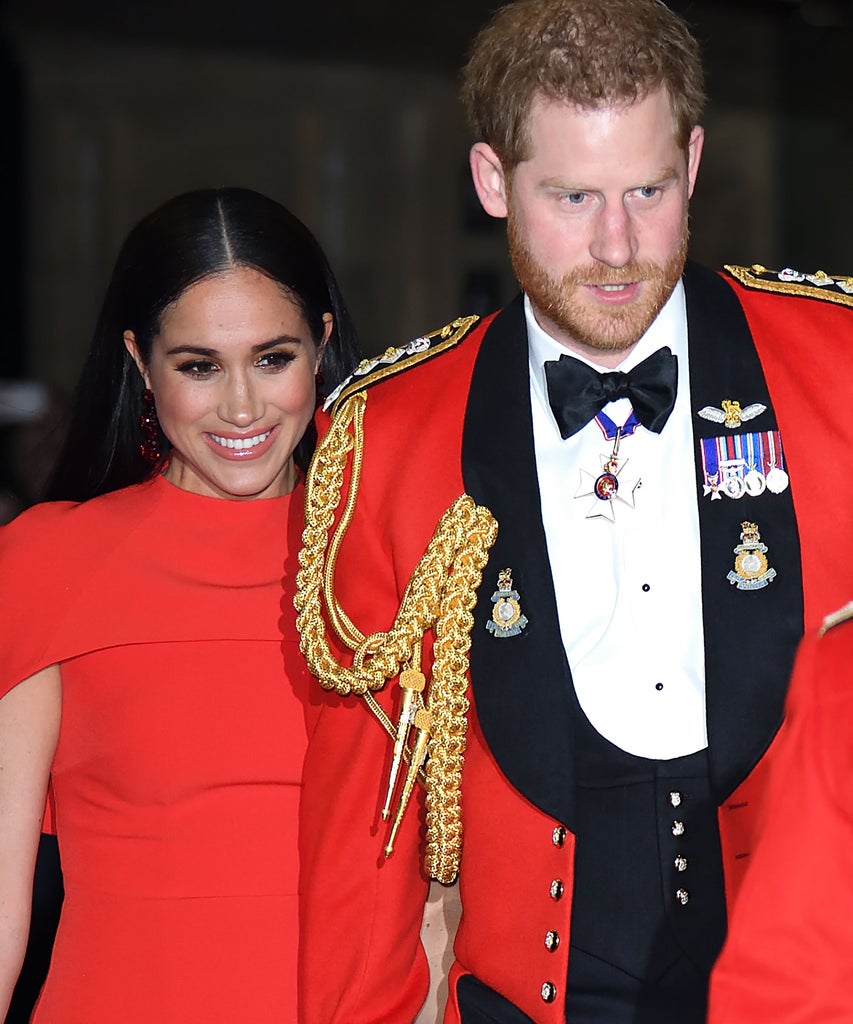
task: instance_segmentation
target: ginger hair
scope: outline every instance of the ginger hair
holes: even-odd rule
[[[532,103],[538,96],[586,109],[631,104],[664,87],[672,109],[676,141],[686,151],[692,129],[698,122],[705,101],[702,65],[698,45],[684,21],[659,0],[518,0],[500,9],[476,38],[463,75],[462,97],[477,138],[492,146],[507,171],[531,156],[528,123]]]

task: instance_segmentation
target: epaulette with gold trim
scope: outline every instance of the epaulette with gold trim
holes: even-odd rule
[[[831,276],[820,270],[813,273],[806,273],[789,267],[779,271],[770,270],[759,264],[755,264],[748,268],[732,265],[725,265],[725,270],[747,288],[818,299],[843,305],[853,307],[853,276]]]
[[[365,359],[355,369],[329,396],[324,405],[324,410],[335,409],[351,394],[365,389],[388,377],[408,369],[460,343],[478,321],[480,316],[473,315],[458,318],[438,330],[417,338],[405,346],[388,348],[381,356]]]
[[[822,636],[835,627],[849,620],[853,619],[853,601],[850,601],[841,608],[825,617],[819,631],[819,635]]]

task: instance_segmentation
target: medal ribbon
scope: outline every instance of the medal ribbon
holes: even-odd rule
[[[597,414],[594,419],[606,440],[614,440],[618,430],[620,433],[620,439],[632,435],[636,430],[640,423],[633,410],[621,427],[617,427],[614,421],[602,411]]]
[[[777,430],[765,432],[765,436],[767,440],[767,468],[766,472],[773,468],[778,468],[784,471],[785,465],[780,432]]]
[[[715,477],[719,472],[719,451],[716,438],[701,438],[703,470],[707,481]]]
[[[756,471],[764,475],[764,433],[754,433],[745,435],[748,450],[747,461],[749,471]]]

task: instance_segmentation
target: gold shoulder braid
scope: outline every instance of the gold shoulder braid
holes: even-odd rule
[[[476,315],[459,317],[440,329],[415,339],[404,347],[390,347],[380,356],[362,360],[351,374],[335,388],[325,401],[324,408],[334,413],[339,405],[354,392],[360,391],[413,366],[459,344],[480,318]]]
[[[839,609],[825,617],[819,630],[819,635],[823,636],[830,630],[843,623],[853,619],[853,600]]]
[[[770,270],[759,264],[754,264],[750,268],[726,264],[724,269],[743,285],[752,289],[818,299],[843,305],[853,308],[853,277],[846,276],[830,275],[821,270],[809,274],[789,267],[779,271]]]
[[[306,481],[306,519],[295,600],[301,649],[309,667],[325,689],[363,696],[395,743],[383,817],[388,819],[398,776],[404,761],[408,763],[384,854],[390,856],[399,825],[418,776],[425,778],[427,797],[426,873],[444,883],[451,883],[457,874],[461,852],[461,772],[465,747],[468,656],[476,592],[487,557],[497,535],[497,524],[491,512],[463,493],[442,516],[423,557],[413,571],[391,629],[364,637],[337,602],[334,589],[335,568],[340,546],[354,514],[364,449],[363,418],[368,394],[359,391],[348,396],[338,405],[329,431],[319,444]],[[395,727],[372,694],[397,675],[403,695],[399,722]],[[340,639],[354,654],[352,667],[344,667],[331,655],[323,613],[324,604],[329,622]],[[428,629],[434,632],[432,679],[428,688],[421,667],[421,644]],[[339,523],[329,538],[342,494],[344,471],[352,452],[351,480]]]

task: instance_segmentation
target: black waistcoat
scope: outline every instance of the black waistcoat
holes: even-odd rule
[[[655,982],[684,954],[707,973],[720,950],[725,931],[725,900],[715,802],[710,789],[706,751],[668,760],[653,760],[629,754],[609,742],[592,727],[576,700],[574,737],[576,829],[575,876],[571,944],[642,981]]]

